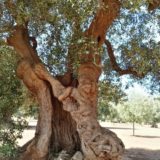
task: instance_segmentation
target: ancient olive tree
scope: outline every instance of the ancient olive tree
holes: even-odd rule
[[[21,59],[18,63],[16,72],[18,76],[37,99],[39,106],[39,112],[38,123],[36,129],[35,137],[23,147],[22,153],[16,159],[27,160],[43,160],[52,159],[52,155],[57,152],[64,151],[74,159],[78,159],[78,155],[81,159],[90,160],[120,160],[124,151],[124,146],[121,140],[112,132],[100,126],[97,120],[98,83],[99,78],[103,69],[102,64],[102,47],[104,43],[106,47],[112,70],[117,71],[119,75],[130,74],[142,78],[146,74],[135,70],[133,66],[127,66],[126,69],[121,68],[116,60],[111,43],[106,38],[106,34],[113,23],[120,15],[121,7],[132,5],[134,9],[144,3],[149,4],[148,9],[153,10],[159,6],[159,1],[136,1],[136,4],[132,1],[106,0],[92,1],[82,1],[68,0],[64,1],[50,0],[45,1],[5,0],[0,3],[1,11],[1,35],[2,39],[7,36],[7,45],[12,46]],[[52,63],[58,63],[57,69],[62,69],[65,74],[58,76],[55,75],[58,71],[52,67]],[[38,53],[42,53],[41,60]],[[39,44],[37,48],[37,40]],[[54,75],[50,75],[52,71]]]

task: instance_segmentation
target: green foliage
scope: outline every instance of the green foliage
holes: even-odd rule
[[[154,102],[152,106],[152,112],[150,113],[151,115],[151,119],[150,123],[152,127],[157,127],[157,124],[160,123],[160,102],[159,97],[158,99],[154,99]]]
[[[12,157],[12,158],[16,157],[17,151],[17,140],[18,138],[22,138],[22,133],[24,129],[27,125],[27,121],[26,123],[25,119],[18,117],[17,119],[18,120],[12,119],[9,121],[5,123],[1,124],[0,135],[0,157],[5,157],[3,158]]]
[[[155,117],[155,113],[159,116],[160,116],[160,112],[157,112],[159,107],[160,106],[156,105],[157,102],[151,97],[148,95],[140,93],[134,92],[132,94],[131,92],[128,101],[125,102],[120,104],[116,107],[120,118],[122,122],[132,122],[141,123],[150,124],[154,121]]]
[[[98,105],[99,119],[103,121],[108,120],[113,121],[117,121],[118,119],[118,114],[116,108],[114,106],[118,103],[119,103],[124,100],[125,95],[120,88],[120,86],[114,86],[107,82],[103,81],[99,83],[99,94]]]
[[[5,0],[0,1],[0,8],[1,12],[0,17],[1,22],[0,27],[1,36],[4,37],[6,32],[4,30],[8,29],[8,33],[15,23],[21,24],[25,21],[29,21],[29,25],[30,35],[37,37],[38,43],[39,44],[38,49],[39,54],[44,63],[48,66],[49,70],[54,74],[61,74],[65,72],[69,54],[70,61],[75,67],[79,63],[77,58],[79,53],[88,53],[85,47],[82,47],[84,43],[79,43],[82,39],[83,32],[89,25],[95,14],[98,4],[98,0],[87,0],[89,1],[81,0],[78,1],[74,0],[38,0],[34,1],[18,0],[15,1]],[[149,76],[151,75],[153,78],[151,82],[154,82],[153,85],[158,86],[155,82],[159,82],[157,79],[158,75],[159,61],[158,63],[159,55],[159,44],[155,39],[157,38],[159,27],[159,19],[160,13],[158,9],[152,14],[147,11],[147,7],[149,3],[153,3],[153,0],[124,0],[121,2],[122,6],[120,16],[111,26],[107,36],[112,43],[114,50],[116,56],[117,54],[117,61],[122,68],[127,68],[131,65],[138,72],[143,73]],[[119,75],[114,72],[113,71],[109,61],[108,57],[104,53],[103,59],[105,78],[111,82],[114,78],[118,80]],[[149,79],[151,77],[145,77]]]
[[[145,5],[141,5],[143,6],[139,10],[131,11],[128,9],[121,10],[121,14],[118,20],[114,22],[114,25],[110,29],[108,33],[108,38],[112,43],[116,57],[117,62],[121,68],[125,69],[131,67],[139,73],[143,73],[146,77],[140,82],[144,83],[148,82],[151,89],[155,91],[159,89],[159,82],[158,78],[159,66],[158,59],[159,61],[159,53],[160,49],[159,40],[160,35],[159,34],[159,19],[160,13],[158,9],[154,13],[150,14],[147,10]],[[111,81],[119,76],[116,72],[113,71],[109,59],[104,58],[104,72],[107,80]],[[130,76],[129,78],[134,78],[135,81],[135,77]]]
[[[10,157],[15,158],[16,156],[17,151],[14,144],[9,143],[11,142],[8,143],[7,141],[7,143],[0,146],[0,157],[3,158],[1,157],[6,158]]]
[[[21,138],[22,132],[24,128],[27,124],[24,118],[17,115],[16,114],[18,111],[23,102],[22,90],[20,81],[16,78],[15,71],[15,65],[17,61],[17,57],[15,57],[15,53],[8,47],[4,46],[1,46],[0,49],[0,80],[0,130],[0,156],[7,157],[14,157],[16,153],[17,141],[18,138]]]
[[[119,120],[119,116],[117,111],[113,104],[109,104],[108,102],[104,101],[100,101],[99,104],[99,109],[98,107],[99,114],[98,119],[102,121],[106,121],[107,120],[113,122],[117,122]]]

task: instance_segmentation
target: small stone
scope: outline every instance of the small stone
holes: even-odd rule
[[[83,156],[81,152],[79,151],[77,151],[71,159],[72,160],[83,160]]]

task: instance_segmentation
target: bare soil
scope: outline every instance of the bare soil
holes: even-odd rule
[[[136,124],[135,129],[135,136],[133,136],[132,124],[124,124],[110,123],[102,122],[101,125],[110,129],[113,131],[121,138],[125,145],[126,150],[124,160],[160,160],[160,125],[159,128],[152,128],[149,126],[140,125]]]
[[[122,140],[124,142],[126,150],[125,155],[123,160],[160,160],[160,125],[159,128],[152,128],[149,126],[143,126],[136,124],[135,132],[135,136],[132,135],[133,131],[132,130],[132,124],[126,124],[110,123],[102,122],[101,124],[102,126],[110,129],[116,133]],[[19,141],[19,145],[23,145],[24,144],[34,136],[36,122],[35,121],[31,121],[30,123],[30,127],[26,130],[24,131],[23,135],[23,139],[20,139]]]

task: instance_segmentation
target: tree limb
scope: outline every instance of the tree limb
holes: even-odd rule
[[[157,8],[160,7],[160,0],[153,0],[152,3],[150,1],[148,8],[149,11],[152,11]]]
[[[99,47],[104,43],[106,33],[108,29],[116,18],[118,17],[120,10],[121,4],[120,4],[119,0],[99,0],[99,8],[92,22],[89,27],[85,32],[86,37],[90,37],[94,38],[97,42]]]
[[[14,48],[21,57],[22,59],[19,63],[18,67],[17,68],[17,73],[18,77],[22,79],[25,84],[31,91],[36,93],[37,95],[43,84],[43,81],[48,81],[52,87],[52,91],[54,95],[54,96],[58,98],[59,96],[63,97],[62,95],[66,88],[55,78],[50,74],[42,63],[40,59],[37,54],[36,49],[37,43],[35,38],[33,37],[29,37],[27,27],[26,27],[22,25],[20,26],[15,26],[15,28],[11,36],[7,39],[8,45],[10,45],[14,47]],[[69,95],[70,93],[69,92],[65,92],[64,97],[70,96]],[[66,75],[67,80],[69,79],[70,82],[70,75]]]
[[[38,56],[34,48],[33,47],[35,46],[31,46],[30,41],[30,39],[28,31],[27,26],[22,25],[18,25],[14,27],[14,30],[12,34],[7,40],[8,45],[13,46],[19,55],[24,59],[26,59],[26,58],[35,63],[41,63],[41,61]]]
[[[114,70],[119,73],[120,77],[122,75],[131,74],[137,77],[142,78],[144,77],[144,74],[143,73],[139,73],[132,68],[134,67],[130,67],[126,69],[124,69],[120,68],[120,67],[117,62],[116,59],[115,55],[114,55],[111,43],[107,40],[105,40],[105,43],[107,47],[108,55],[110,59],[111,65],[113,69]]]

